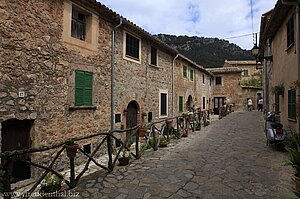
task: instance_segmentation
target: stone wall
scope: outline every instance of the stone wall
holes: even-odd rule
[[[159,89],[166,90],[168,94],[168,116],[171,116],[172,108],[171,100],[172,94],[172,62],[174,55],[158,45],[154,42],[140,34],[131,30],[131,31],[121,26],[116,32],[115,67],[115,108],[114,112],[122,114],[122,122],[119,124],[115,124],[117,129],[121,123],[125,125],[126,124],[125,115],[123,115],[123,110],[126,110],[128,105],[132,101],[136,101],[139,107],[138,117],[139,121],[141,119],[140,114],[143,112],[152,112],[153,116],[153,119],[160,119],[159,114]],[[141,41],[141,58],[138,62],[124,57],[125,44],[124,43],[124,33],[135,34]],[[150,55],[150,50],[151,46],[157,47],[157,66],[149,65]]]
[[[240,85],[241,73],[239,72],[234,72],[230,73],[215,73],[216,76],[218,76],[222,77],[222,85],[215,85],[214,92],[214,97],[225,97],[226,99],[226,103],[234,104],[234,110],[239,111],[245,111],[247,107],[247,98],[251,98],[253,102],[254,108],[257,109],[256,100],[257,102],[257,93],[262,93],[262,89],[250,88],[242,88]]]
[[[30,133],[33,147],[49,144],[64,140],[68,138],[87,134],[98,131],[108,130],[110,126],[110,93],[111,31],[111,27],[109,23],[99,18],[98,41],[98,47],[97,51],[88,50],[62,41],[64,4],[62,0],[53,1],[31,0],[22,1],[12,0],[4,3],[1,0],[0,9],[3,14],[0,20],[1,27],[0,32],[1,43],[0,48],[0,122],[14,118],[19,120],[30,119],[34,119],[34,123]],[[93,105],[92,109],[77,109],[74,105],[74,71],[78,69],[93,72]],[[19,97],[19,92],[25,92],[25,97]]]
[[[180,57],[180,58],[176,59],[175,66],[175,89],[174,104],[175,104],[174,108],[176,115],[181,114],[179,111],[179,96],[183,96],[184,106],[182,111],[187,111],[187,105],[188,95],[192,96],[194,105],[197,109],[200,107],[203,111],[203,96],[207,100],[205,109],[207,110],[211,104],[208,99],[212,99],[213,89],[213,80],[210,86],[210,80],[209,80],[212,76],[206,73],[197,66],[187,60]],[[187,66],[188,69],[187,73],[187,77],[183,77],[183,66]],[[193,82],[190,78],[190,68],[194,69],[194,79]],[[202,75],[204,75],[204,82],[203,84]]]

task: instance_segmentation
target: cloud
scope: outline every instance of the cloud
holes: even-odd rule
[[[145,0],[101,0],[99,1],[152,34],[156,34],[161,33],[178,35],[199,36],[210,37],[227,38],[235,36],[245,35],[254,32],[259,32],[259,26],[261,14],[265,13],[275,6],[276,0],[252,0],[253,20],[253,30],[252,32],[251,7],[250,0],[232,0],[230,1],[224,0]],[[251,49],[253,46],[253,38],[251,35],[239,38],[229,39],[229,41],[236,44],[245,49]]]

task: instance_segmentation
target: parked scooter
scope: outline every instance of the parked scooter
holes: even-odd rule
[[[270,142],[270,144],[275,144],[275,149],[278,150],[282,148],[283,144],[283,142],[286,136],[283,126],[280,122],[280,117],[279,113],[281,112],[268,112],[266,116],[265,130],[267,141],[266,145],[268,146]]]

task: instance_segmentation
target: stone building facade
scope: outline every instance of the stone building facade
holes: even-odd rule
[[[102,130],[109,130],[110,124],[110,98],[111,94],[110,79],[111,57],[111,23],[99,16],[99,8],[95,9],[97,3],[90,1],[84,4],[79,1],[52,1],[30,0],[28,1],[1,1],[0,8],[2,15],[0,22],[1,27],[0,34],[1,41],[0,48],[0,122],[2,151],[28,148],[52,144],[74,137]],[[77,18],[80,13],[87,19],[86,33],[85,38],[73,38],[71,29],[72,19],[72,10],[77,11]],[[79,143],[83,145],[91,143]],[[84,94],[85,98],[81,98]]]
[[[175,69],[175,111],[176,115],[180,114],[180,113],[185,111],[190,110],[191,107],[195,108],[199,108],[202,110],[210,110],[212,106],[211,107],[211,103],[213,92],[213,74],[204,69],[203,67],[198,65],[184,56],[180,55],[176,60]]]
[[[266,111],[280,111],[280,119],[285,129],[291,129],[295,132],[299,132],[299,111],[296,103],[299,102],[299,84],[296,88],[294,83],[300,79],[300,56],[299,52],[300,48],[299,46],[300,42],[299,25],[299,14],[297,14],[297,5],[285,4],[286,1],[278,1],[272,10],[262,14],[260,31],[261,35],[259,44],[260,48],[259,58],[261,58],[263,62],[265,99],[265,104]],[[277,92],[279,88],[280,88],[281,92]]]
[[[240,84],[241,80],[241,75],[243,70],[238,67],[229,67],[223,67],[219,68],[207,69],[215,75],[214,98],[214,113],[218,115],[220,107],[226,104],[232,104],[235,111],[245,111],[247,107],[247,100],[251,98],[255,109],[257,108],[257,101],[258,97],[262,95],[261,88],[241,86]]]

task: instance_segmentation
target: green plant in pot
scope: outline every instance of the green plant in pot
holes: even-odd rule
[[[58,176],[50,172],[50,173],[47,174],[45,178],[42,182],[41,187],[41,191],[44,193],[52,193],[60,190],[61,189],[61,185],[63,181],[64,178],[62,176]]]
[[[167,147],[168,143],[169,143],[168,139],[164,138],[166,137],[162,137],[160,138],[159,147]]]
[[[293,135],[289,138],[289,142],[285,147],[285,148],[289,154],[289,160],[284,161],[285,163],[285,165],[290,165],[295,169],[295,173],[294,178],[296,191],[299,195],[300,191],[300,154],[299,139],[299,135],[298,137],[295,133],[293,137]]]
[[[128,165],[131,158],[131,154],[130,150],[129,150],[124,147],[122,150],[121,155],[118,159],[119,163],[120,166],[124,166]]]
[[[282,83],[273,87],[272,88],[272,93],[274,94],[283,95],[284,91],[284,84]]]

